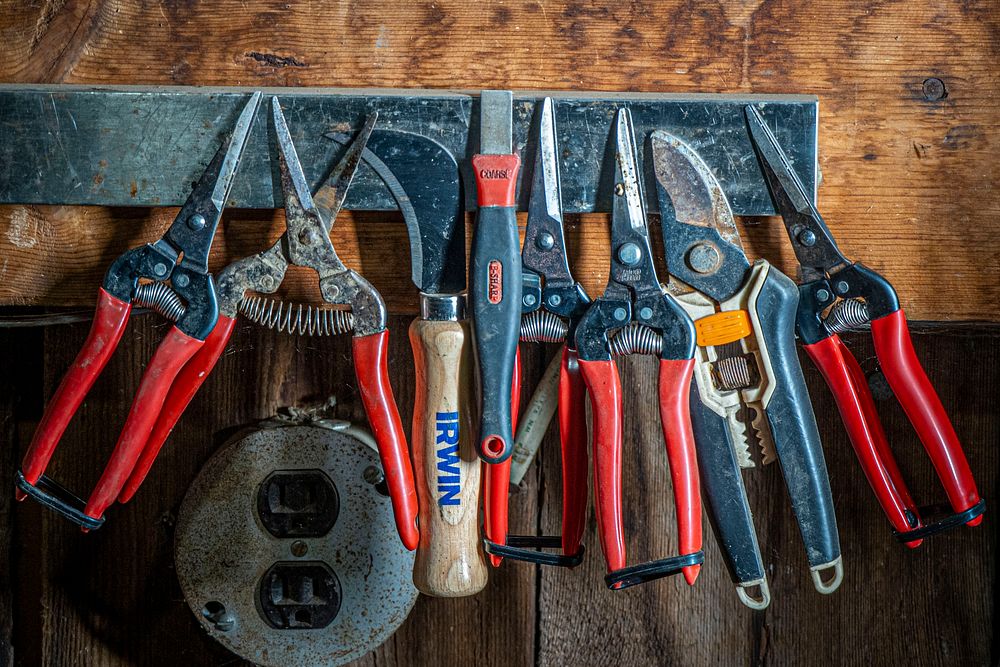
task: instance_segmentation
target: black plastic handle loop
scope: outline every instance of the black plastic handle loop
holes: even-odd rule
[[[949,515],[935,522],[913,530],[903,532],[893,531],[894,536],[901,542],[905,543],[921,539],[954,529],[967,523],[985,512],[985,499],[981,499],[978,503],[967,510]],[[931,512],[938,506],[920,507],[920,515]]]
[[[585,550],[582,544],[577,554],[569,555],[542,552],[534,549],[555,548],[562,548],[562,538],[558,536],[524,536],[512,535],[507,537],[507,544],[500,544],[484,538],[484,549],[487,553],[515,560],[551,566],[572,568],[581,564]]]
[[[685,567],[702,564],[704,560],[704,553],[702,549],[689,554],[651,561],[613,571],[605,575],[605,581],[609,589],[620,590],[633,586],[680,573]]]
[[[18,488],[31,498],[40,504],[60,514],[72,522],[88,530],[93,530],[101,527],[105,521],[105,517],[95,518],[88,516],[84,513],[85,504],[83,500],[49,477],[42,475],[34,486],[28,483],[21,470],[18,470],[15,480]]]

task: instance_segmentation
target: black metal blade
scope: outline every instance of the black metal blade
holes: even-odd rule
[[[608,296],[625,287],[637,297],[649,292],[661,290],[653,263],[636,149],[631,116],[627,108],[623,108],[618,111],[613,129],[615,146],[615,179],[611,226],[612,252],[610,278],[605,295]]]
[[[462,207],[462,194],[458,164],[451,152],[438,142],[423,136],[405,132],[388,130],[375,132],[369,142],[369,149],[388,166],[405,195],[415,214],[415,220],[404,215],[409,236],[412,280],[421,292],[427,294],[458,294],[466,288],[466,265],[465,220]]]
[[[717,301],[724,301],[742,288],[749,264],[742,247],[731,209],[719,183],[708,166],[692,148],[676,137],[665,132],[654,131],[650,140],[657,193],[660,207],[664,249],[669,273],[684,283]]]
[[[830,231],[812,202],[781,146],[757,109],[751,105],[745,105],[745,114],[750,132],[751,142],[757,155],[775,207],[782,218],[795,253],[803,272],[803,279],[810,280],[821,277],[824,273],[849,262],[840,251]]]
[[[547,97],[543,100],[539,116],[537,149],[535,153],[527,224],[522,252],[522,267],[543,277],[548,288],[557,285],[570,285],[574,283],[567,260],[563,226],[560,176],[558,166],[555,118],[552,99]]]
[[[199,180],[164,237],[172,245],[183,254],[182,265],[191,270],[207,274],[207,262],[213,240],[221,215],[229,196],[262,96],[260,92],[254,92],[239,116],[232,132],[220,147]]]

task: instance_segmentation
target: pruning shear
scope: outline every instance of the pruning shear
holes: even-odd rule
[[[744,254],[729,203],[711,170],[689,145],[664,131],[655,131],[650,140],[667,267],[672,277],[671,290],[693,319],[697,337],[696,385],[692,389],[692,420],[698,448],[699,464],[713,526],[742,603],[756,609],[768,606],[770,594],[740,468],[755,466],[750,456],[750,427],[764,454],[763,463],[779,460],[808,558],[814,585],[820,593],[831,593],[840,585],[843,570],[835,513],[819,433],[795,347],[794,323],[798,294],[794,283],[763,259],[751,265]]]
[[[132,469],[119,500],[128,502],[142,483],[169,433],[217,361],[230,338],[248,292],[271,294],[281,285],[289,265],[304,266],[318,272],[321,295],[327,303],[348,308],[334,311],[330,333],[354,332],[352,342],[355,370],[361,397],[378,446],[400,537],[407,549],[415,549],[420,537],[416,526],[417,500],[405,437],[388,378],[387,352],[388,348],[387,315],[384,301],[375,288],[359,274],[343,265],[328,235],[342,206],[378,116],[372,113],[318,192],[311,194],[277,97],[270,98],[279,154],[279,163],[287,229],[277,241],[265,251],[229,264],[218,276],[220,318],[204,345],[182,370],[136,466]]]
[[[574,280],[568,265],[562,219],[562,206],[557,154],[557,140],[553,100],[547,97],[542,102],[539,114],[537,151],[535,155],[526,232],[521,254],[522,274],[522,312],[520,330],[520,341],[564,343],[560,368],[558,405],[563,477],[563,527],[561,536],[507,536],[507,521],[511,459],[486,466],[485,548],[496,566],[503,557],[550,565],[574,567],[583,561],[582,539],[586,516],[587,490],[587,429],[585,409],[586,387],[580,374],[575,341],[577,324],[591,302],[580,284]],[[511,405],[518,405],[520,371],[517,367]],[[540,552],[535,548],[562,548],[562,555]]]
[[[237,172],[261,98],[260,91],[251,95],[229,136],[220,147],[166,233],[158,241],[127,251],[111,265],[100,288],[94,322],[84,345],[47,407],[17,475],[18,499],[29,496],[88,530],[104,524],[104,512],[114,501],[143,448],[180,370],[201,350],[219,318],[215,288],[207,264],[213,239]],[[109,463],[86,503],[43,474],[58,443],[79,406],[114,352],[123,334],[133,305],[151,308],[175,321],[147,366]]]
[[[695,448],[689,413],[689,390],[694,366],[695,332],[691,319],[672,296],[666,294],[658,281],[653,263],[630,112],[620,108],[614,125],[615,163],[613,207],[611,220],[612,250],[610,277],[604,294],[590,305],[580,322],[576,334],[580,369],[590,394],[593,416],[595,505],[600,539],[609,570],[605,580],[610,588],[619,589],[683,571],[686,581],[693,585],[703,561],[700,493]],[[621,383],[613,356],[647,354],[659,356],[659,408],[672,479],[678,526],[680,555],[627,568],[621,506],[622,411]]]
[[[748,105],[745,110],[751,138],[777,211],[781,215],[800,268],[800,298],[796,322],[798,337],[830,387],[862,468],[894,530],[895,537],[914,549],[924,538],[963,524],[978,526],[985,509],[955,430],[915,353],[904,314],[892,285],[876,272],[844,256],[774,136],[755,107]],[[868,385],[858,362],[838,334],[859,327],[869,322],[876,354],[885,377],[924,446],[947,493],[953,514],[926,525],[920,516],[930,508],[918,508],[911,497],[888,444]]]

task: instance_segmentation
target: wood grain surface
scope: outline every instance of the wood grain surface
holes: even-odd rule
[[[1000,16],[994,0],[779,2],[724,0],[712,2],[584,2],[575,0],[471,3],[441,1],[352,3],[220,2],[90,0],[0,0],[0,81],[225,85],[370,86],[478,89],[487,87],[662,92],[814,93],[820,97],[821,207],[846,253],[884,272],[895,283],[910,316],[922,320],[1000,320],[1000,281],[996,280],[999,202],[990,194],[998,183],[998,109],[994,96],[1000,79]],[[158,235],[170,219],[170,211],[0,207],[0,304],[91,305],[103,271],[121,249]],[[415,292],[407,278],[405,235],[395,216],[343,216],[334,238],[346,261],[366,274],[397,313],[416,312]],[[257,250],[280,232],[280,221],[269,212],[228,214],[214,264]],[[572,265],[592,293],[600,290],[607,271],[604,216],[594,216],[574,230]],[[770,220],[746,235],[748,251],[791,271],[791,254],[777,224]],[[289,294],[308,299],[311,279],[302,274],[289,281]],[[943,91],[925,83],[930,79],[943,81]]]
[[[752,612],[739,604],[706,521],[706,562],[694,588],[675,578],[619,592],[607,591],[592,507],[588,513],[585,564],[572,571],[505,562],[478,596],[456,599],[421,598],[401,630],[358,665],[608,665],[996,664],[1000,651],[994,635],[999,525],[990,515],[979,529],[961,529],[910,552],[895,542],[860,469],[819,374],[804,360],[825,446],[843,546],[846,579],[840,590],[828,598],[815,593],[779,469],[773,466],[745,473],[772,587],[773,603],[766,612]],[[105,527],[89,536],[32,502],[15,505],[9,543],[11,576],[0,592],[0,610],[14,608],[12,644],[17,665],[199,665],[240,664],[202,632],[183,599],[173,571],[172,526],[185,490],[210,454],[235,430],[273,414],[277,407],[338,397],[338,416],[362,421],[346,340],[293,338],[240,323],[226,353],[167,444],[134,502],[112,509]],[[916,336],[916,346],[955,421],[983,496],[990,501],[1000,494],[1000,419],[993,401],[1000,388],[1000,337],[951,333]],[[655,363],[638,357],[622,363],[625,403],[625,526],[630,562],[676,552],[676,532],[666,460],[655,402]],[[149,356],[166,327],[153,315],[137,319],[56,453],[52,474],[78,492],[92,488],[109,454],[138,379],[141,361]],[[14,459],[20,459],[40,410],[86,336],[86,323],[33,332],[0,333],[1,366],[33,377],[2,423],[22,435],[3,450],[0,483],[11,489]],[[551,432],[542,445],[540,464],[530,468],[522,489],[511,496],[511,531],[559,533],[561,494],[557,437]],[[878,401],[887,433],[918,503],[942,502],[945,495],[898,405],[891,399]],[[391,318],[393,384],[404,422],[410,423],[413,395],[412,354],[405,335],[408,319]],[[535,386],[554,347],[522,345],[526,387]],[[867,372],[874,368],[873,351],[866,334],[847,337]],[[0,623],[0,652],[10,624]]]

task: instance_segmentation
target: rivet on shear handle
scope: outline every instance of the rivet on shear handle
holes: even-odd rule
[[[236,175],[262,95],[256,91],[243,108],[233,130],[216,153],[168,230],[157,242],[130,250],[116,259],[108,271],[99,292],[97,310],[88,338],[48,405],[25,456],[18,476],[19,500],[29,495],[87,530],[102,526],[104,511],[115,500],[138,459],[179,371],[203,347],[219,318],[214,284],[206,266],[212,242]],[[155,306],[167,303],[176,307],[160,308],[167,315],[180,315],[147,365],[124,426],[107,466],[86,504],[43,474],[69,423],[121,340],[133,305]],[[145,294],[154,294],[156,299],[148,303],[140,298]],[[171,279],[171,287],[162,282]]]
[[[220,318],[206,345],[185,367],[166,401],[167,406],[157,423],[135,470],[131,473],[120,500],[126,503],[142,482],[174,424],[214,366],[233,331],[236,319],[250,292],[272,293],[278,289],[290,264],[311,268],[319,275],[320,289],[326,303],[349,307],[342,318],[330,318],[331,333],[343,333],[353,330],[353,355],[359,390],[379,450],[400,537],[407,549],[415,549],[420,537],[416,526],[417,500],[405,437],[388,379],[386,309],[381,297],[372,285],[341,262],[328,235],[352,182],[378,114],[372,114],[322,186],[311,194],[277,98],[271,97],[272,112],[279,150],[282,192],[284,196],[287,231],[267,250],[230,264],[218,275]]]
[[[595,506],[601,543],[609,569],[605,581],[612,590],[682,572],[687,582],[693,585],[703,560],[700,485],[689,408],[689,392],[694,364],[695,332],[691,319],[671,296],[663,292],[656,275],[650,245],[630,115],[627,109],[619,109],[613,131],[615,146],[615,194],[612,212],[612,251],[610,279],[603,295],[591,304],[578,326],[576,339],[581,370],[590,393],[593,418]],[[613,356],[639,353],[659,356],[659,409],[673,486],[681,555],[627,568],[621,507],[622,411],[621,382]]]
[[[523,286],[521,332],[521,341],[564,342],[559,379],[559,425],[563,479],[563,527],[561,537],[507,535],[507,524],[511,458],[499,464],[486,463],[485,549],[495,567],[503,557],[554,566],[574,567],[582,562],[584,548],[581,542],[585,526],[587,497],[587,428],[585,410],[586,391],[577,360],[575,337],[577,325],[590,302],[581,285],[572,278],[565,251],[554,108],[551,98],[544,98],[539,111],[538,138],[530,196],[528,220],[521,257]],[[516,424],[516,412],[520,391],[520,358],[518,354],[512,393],[512,422]],[[544,553],[535,549],[560,547],[563,554]]]
[[[753,105],[744,107],[751,139],[776,210],[781,216],[800,267],[800,299],[796,323],[797,336],[831,388],[858,460],[899,540],[914,548],[926,537],[965,524],[974,527],[981,522],[986,503],[980,498],[969,464],[951,422],[916,355],[905,316],[892,286],[882,275],[844,256],[764,118]],[[952,514],[925,527],[921,517],[929,508],[918,508],[911,497],[886,438],[868,384],[855,357],[839,338],[839,333],[862,326],[869,322],[876,354],[885,377],[929,455],[950,502]]]

